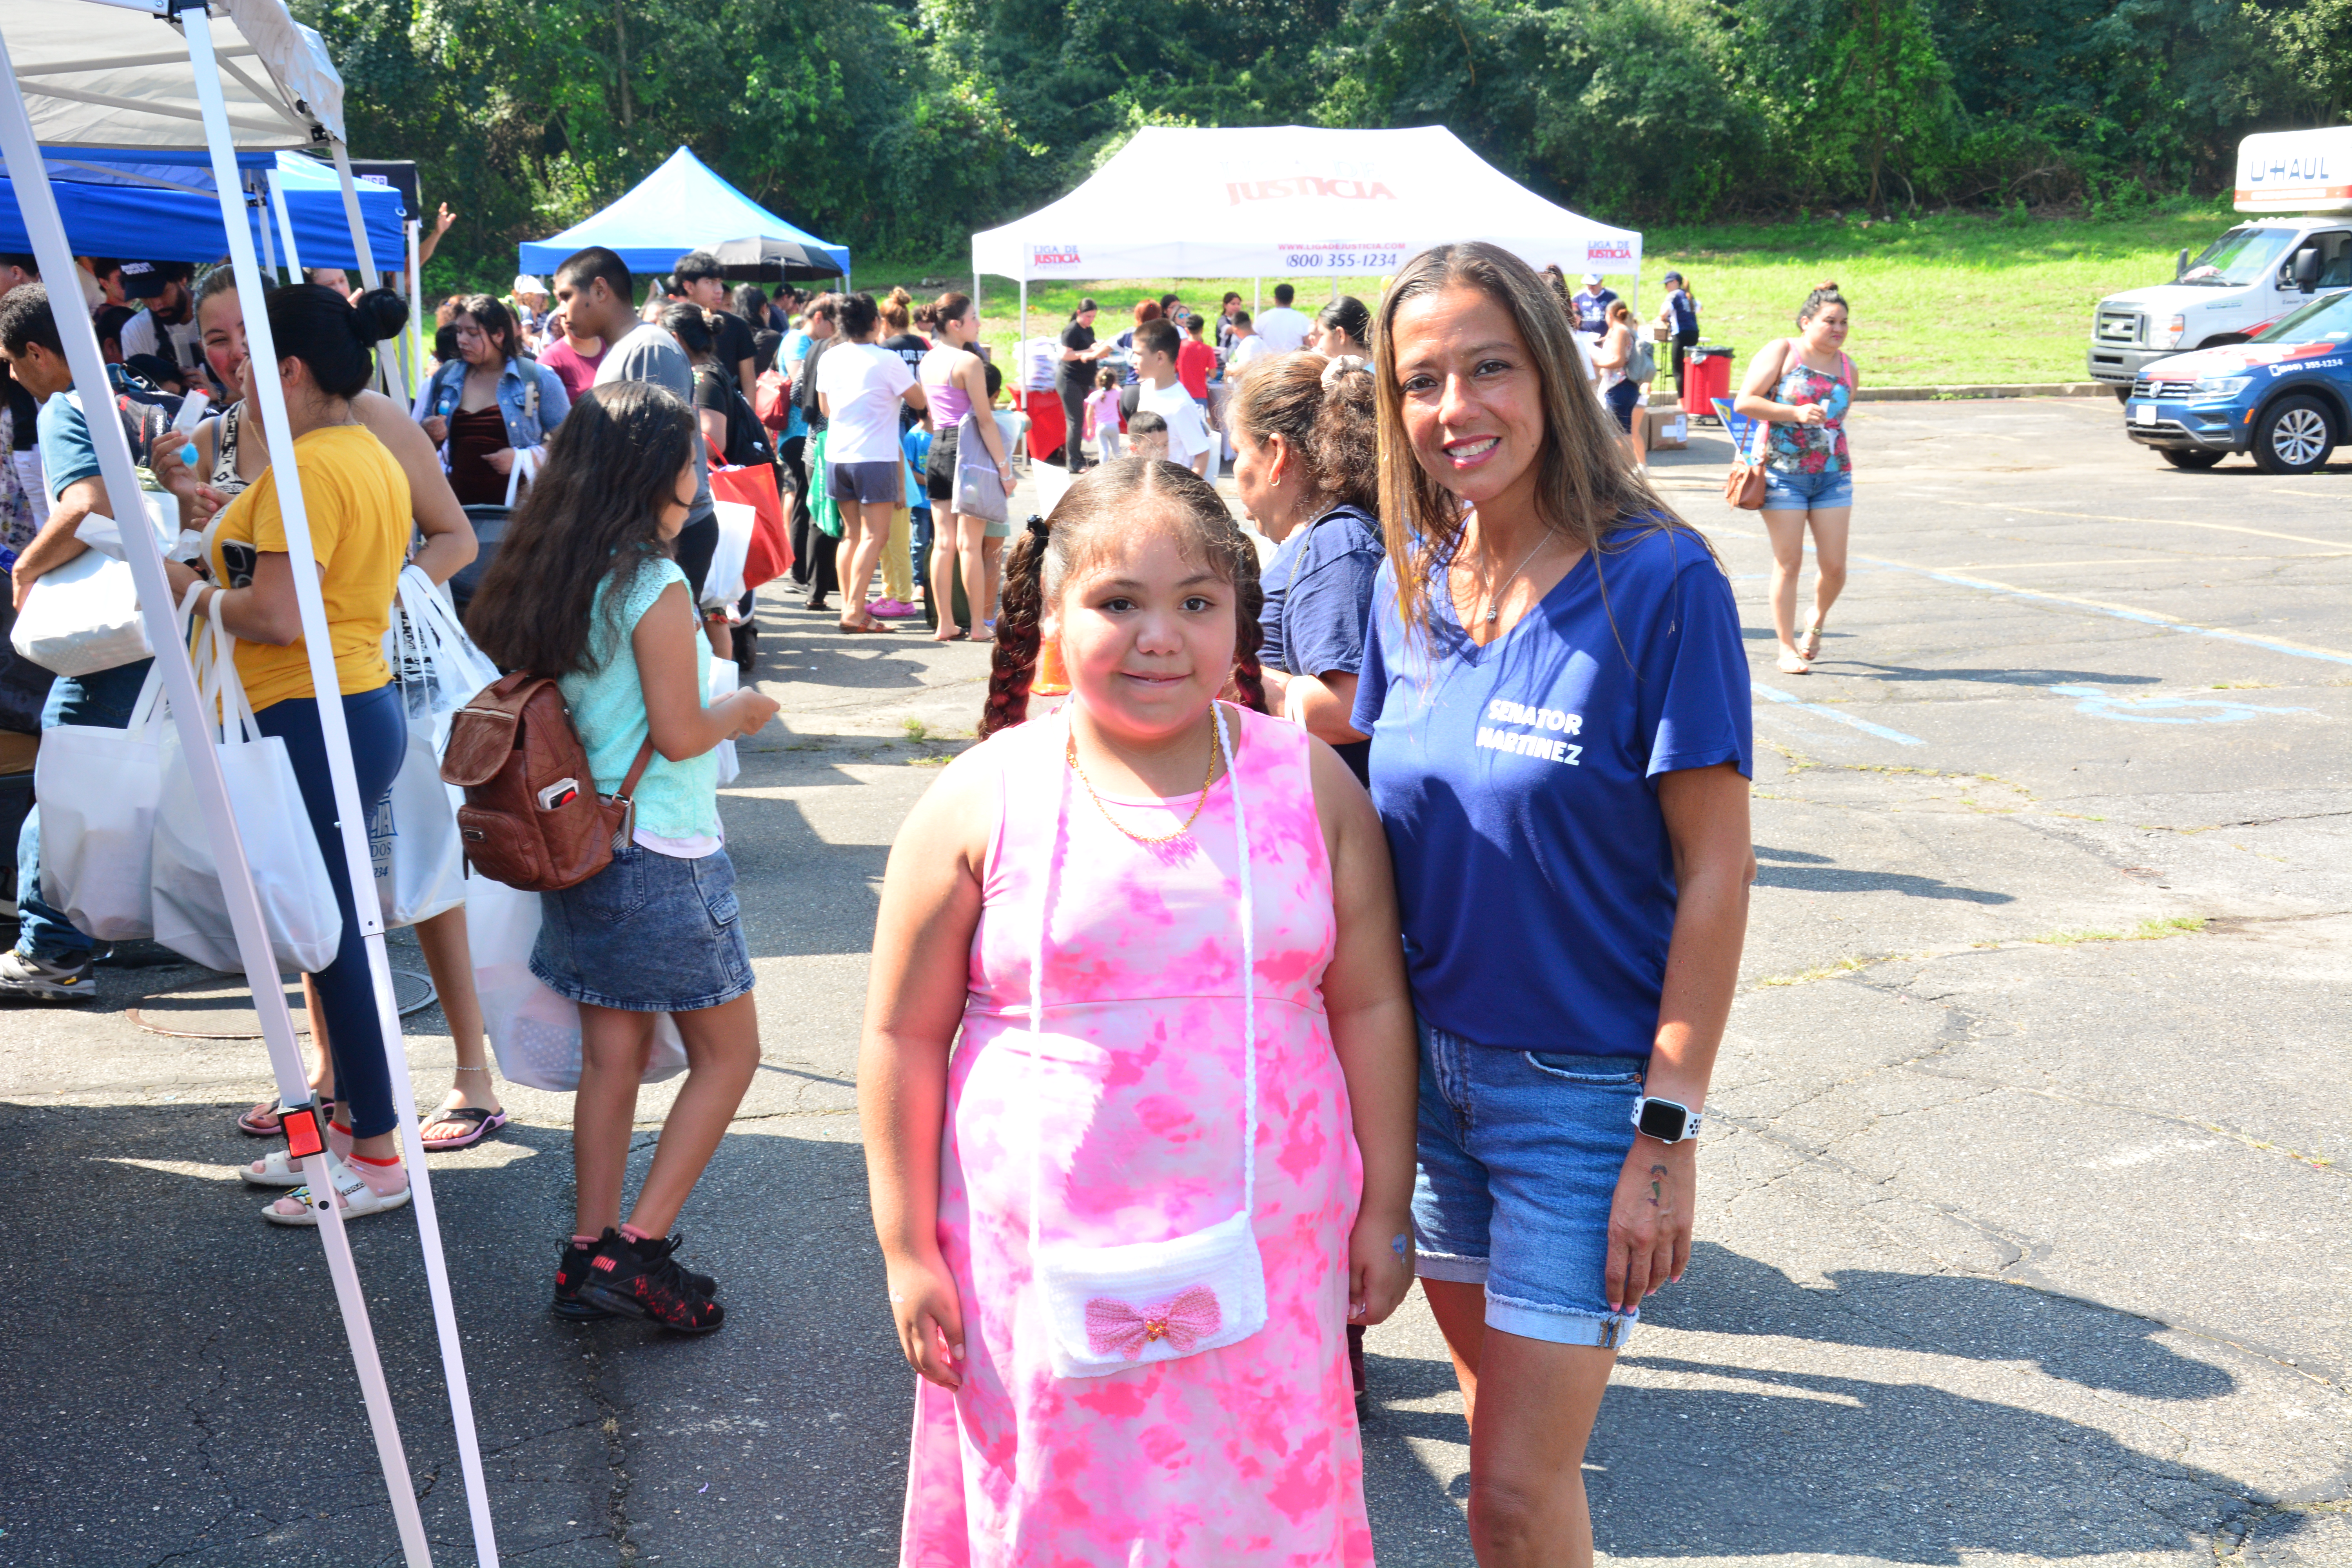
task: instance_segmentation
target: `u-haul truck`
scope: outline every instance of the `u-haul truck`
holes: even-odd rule
[[[2126,400],[2145,366],[2155,361],[2197,349],[2246,342],[2253,330],[2310,302],[2315,293],[2352,286],[2352,125],[2321,130],[2256,134],[2243,139],[2239,152],[2233,206],[2249,219],[2228,229],[2191,261],[2184,250],[2174,282],[2110,296],[2096,306],[2088,359],[2089,374]]]

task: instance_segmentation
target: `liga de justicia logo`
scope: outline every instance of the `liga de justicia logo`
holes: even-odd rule
[[[1074,243],[1050,244],[1039,243],[1033,246],[1032,267],[1078,265],[1081,260],[1078,247]]]
[[[1297,175],[1255,181],[1226,182],[1230,206],[1247,201],[1262,201],[1314,196],[1324,196],[1355,200],[1398,199],[1393,192],[1379,180],[1334,176]]]
[[[1587,266],[1610,261],[1631,262],[1633,258],[1631,241],[1620,239],[1591,240],[1587,247]]]

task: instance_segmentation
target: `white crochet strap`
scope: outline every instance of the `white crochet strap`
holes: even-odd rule
[[[1244,1189],[1239,1214],[1245,1218],[1253,1216],[1257,1131],[1255,998],[1255,930],[1252,858],[1244,807],[1222,701],[1212,705],[1216,737],[1233,798],[1238,863],[1244,1040]],[[1064,766],[1056,794],[1055,826],[1048,842],[1031,965],[1029,1014],[1033,1073],[1042,1049],[1045,958],[1055,865],[1062,847],[1062,832],[1068,798],[1069,767]],[[1043,1177],[1045,1129],[1043,1093],[1033,1095],[1034,1120],[1027,1241],[1033,1264],[1041,1252]],[[1067,705],[1061,710],[1065,751],[1068,744]]]

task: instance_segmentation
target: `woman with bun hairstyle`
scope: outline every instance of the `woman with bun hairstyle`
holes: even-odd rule
[[[953,761],[901,829],[885,879],[859,1072],[870,1189],[898,1337],[919,1382],[900,1557],[908,1564],[1305,1564],[1360,1568],[1372,1561],[1342,1324],[1381,1321],[1409,1288],[1412,1029],[1385,845],[1365,795],[1325,744],[1256,710],[1256,554],[1212,486],[1172,464],[1127,457],[1090,471],[1010,552],[982,743]],[[1071,1250],[1141,1247],[1214,1234],[1219,1267],[1165,1260],[1153,1277],[1061,1275]],[[1033,720],[1029,694],[1041,653],[1069,700]]]
[[[1234,478],[1242,500],[1259,531],[1281,547],[1263,574],[1265,682],[1269,706],[1334,747],[1360,781],[1367,778],[1370,742],[1351,723],[1369,611],[1385,552],[1378,520],[1376,413],[1371,368],[1363,359],[1300,352],[1255,360],[1242,375],[1228,404],[1227,419],[1235,452]]]
[[[451,1089],[436,1110],[424,1116],[421,1131],[427,1151],[445,1152],[469,1146],[500,1128],[507,1119],[494,1085],[476,992],[465,909],[461,904],[414,927],[453,1041],[456,1061]],[[352,412],[393,457],[408,480],[410,508],[420,542],[409,562],[440,584],[477,559],[478,539],[430,441],[404,405],[370,387],[350,400]],[[267,431],[251,403],[237,400],[200,424],[191,437],[199,457],[193,469],[181,462],[179,451],[163,443],[153,454],[153,470],[163,488],[179,497],[186,526],[201,529],[219,509],[257,479],[270,465]],[[205,273],[196,286],[196,307],[206,363],[222,384],[236,389],[248,351],[246,322],[233,269],[225,263]],[[324,1009],[313,1006],[312,1044],[319,1061],[310,1081],[322,1104],[337,1099],[331,1043],[322,1047]],[[253,1106],[237,1118],[238,1131],[252,1137],[275,1137],[280,1131],[279,1107],[274,1097]],[[247,1165],[248,1179],[294,1184],[299,1171],[279,1153]]]
[[[934,514],[933,552],[926,574],[927,591],[936,624],[935,640],[987,639],[989,520],[958,513],[952,509],[960,446],[966,429],[975,434],[985,447],[1008,496],[1014,486],[1010,455],[991,410],[986,363],[973,347],[980,331],[976,307],[969,295],[953,291],[941,294],[924,312],[923,322],[935,336],[937,344],[921,359],[918,378],[930,402],[929,416],[935,433],[925,462],[925,486]],[[959,558],[972,627],[959,626],[952,616],[952,588]]]
[[[265,303],[278,363],[264,367],[248,356],[237,366],[240,398],[252,407],[257,377],[275,373],[282,386],[338,679],[338,691],[363,816],[383,802],[406,753],[406,717],[381,649],[412,530],[410,486],[401,467],[352,408],[373,369],[372,345],[395,334],[406,319],[406,304],[391,290],[370,290],[353,303],[322,285],[299,284],[272,290]],[[380,1213],[408,1202],[408,1180],[399,1159],[390,1071],[329,767],[273,463],[218,518],[202,572],[178,562],[165,563],[175,601],[201,582],[194,611],[236,638],[235,665],[260,730],[285,742],[342,917],[342,940],[333,962],[311,976],[334,1062],[337,1094],[333,1174],[338,1202],[351,1215]],[[263,1208],[272,1223],[316,1226],[304,1189]]]
[[[1352,295],[1343,295],[1325,306],[1316,318],[1318,338],[1311,346],[1327,357],[1335,359],[1344,355],[1368,358],[1370,354],[1371,315],[1362,301]]]
[[[1850,325],[1848,307],[1833,280],[1825,280],[1811,291],[1796,314],[1797,336],[1776,340],[1759,350],[1735,402],[1737,412],[1759,422],[1756,441],[1764,450],[1767,487],[1762,513],[1774,556],[1770,605],[1780,649],[1777,667],[1783,674],[1806,675],[1819,656],[1825,617],[1844,586],[1853,493],[1852,467],[1843,419],[1859,387],[1858,373],[1843,350]],[[1816,583],[1811,617],[1801,636],[1793,625],[1807,531],[1814,543]]]
[[[1557,296],[1528,265],[1496,246],[1442,245],[1412,258],[1384,297],[1376,333],[1381,502],[1388,545],[1352,722],[1370,738],[1370,790],[1395,857],[1406,961],[1420,1028],[1419,1168],[1413,1207],[1420,1279],[1454,1362],[1471,1431],[1469,1527],[1480,1568],[1590,1568],[1592,1542],[1580,1463],[1613,1365],[1646,1295],[1681,1276],[1690,1254],[1696,1122],[1735,988],[1752,867],[1748,810],[1751,692],[1732,587],[1703,537],[1667,510],[1627,461],[1613,424],[1580,374]]]

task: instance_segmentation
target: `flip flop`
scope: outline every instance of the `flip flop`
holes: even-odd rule
[[[347,1219],[389,1211],[408,1205],[412,1189],[405,1185],[394,1193],[379,1194],[344,1163],[330,1158],[329,1168],[337,1205]],[[278,1226],[316,1227],[319,1223],[309,1185],[303,1185],[260,1209],[262,1218]],[[293,1213],[283,1212],[279,1205],[291,1202],[301,1205]]]
[[[1807,627],[1799,638],[1797,647],[1800,657],[1809,661],[1819,659],[1823,628],[1817,623]]]
[[[269,1101],[257,1103],[236,1119],[237,1131],[247,1136],[260,1138],[275,1138],[282,1135],[283,1105],[279,1099],[273,1097]],[[319,1101],[321,1108],[331,1110],[333,1103],[331,1098],[322,1098]]]
[[[423,1148],[433,1152],[450,1152],[472,1146],[508,1123],[509,1117],[506,1110],[488,1111],[478,1107],[467,1106],[436,1111],[424,1120],[425,1124],[462,1121],[472,1123],[472,1131],[452,1138],[423,1140]]]
[[[877,621],[871,624],[837,623],[838,631],[847,634],[896,634],[897,628]]]

